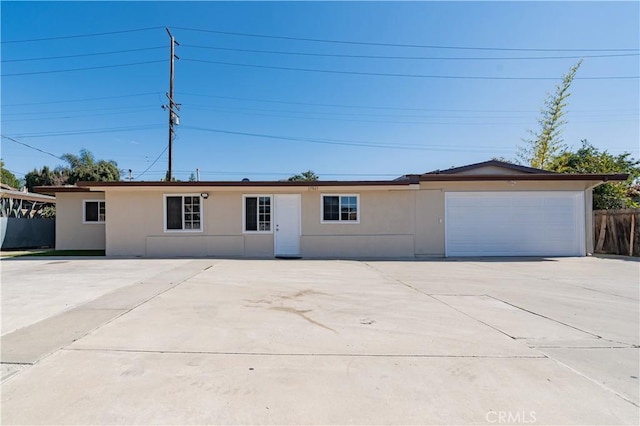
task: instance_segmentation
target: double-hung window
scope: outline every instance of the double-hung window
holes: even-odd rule
[[[101,200],[83,200],[83,223],[104,223],[106,216],[106,208],[105,201]]]
[[[321,223],[359,223],[359,196],[355,194],[347,194],[343,195],[322,195],[322,218]]]
[[[272,212],[271,208],[272,202],[272,197],[268,195],[244,195],[244,232],[271,232],[271,222]]]
[[[196,232],[202,230],[202,200],[200,195],[165,195],[165,231],[187,231]]]

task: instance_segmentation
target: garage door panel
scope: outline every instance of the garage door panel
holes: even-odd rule
[[[449,256],[584,256],[584,194],[578,191],[568,191],[546,192],[533,191],[525,192],[446,192],[446,252]]]

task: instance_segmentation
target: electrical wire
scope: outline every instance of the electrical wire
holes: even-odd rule
[[[6,40],[0,41],[0,44],[10,44],[19,43],[34,42],[56,40],[78,38],[92,37],[110,35],[120,34],[145,31],[158,29],[165,28],[161,26],[157,26],[153,27],[140,28],[125,30],[96,33],[82,34],[50,37],[29,39],[15,40]]]
[[[147,105],[122,105],[124,106],[105,108],[92,108],[77,110],[79,109],[71,110],[57,110],[47,111],[27,112],[23,112],[3,113],[3,116],[30,115],[53,114],[63,114],[79,112],[102,111],[106,111],[115,110],[119,111],[124,110],[134,110],[142,108],[151,108]]]
[[[56,155],[52,153],[33,146],[17,140],[11,137],[4,135],[0,135],[3,138],[18,144],[26,147],[40,152],[53,157],[64,161],[64,159],[60,156]]]
[[[121,95],[104,97],[88,98],[66,100],[46,101],[41,102],[19,103],[7,104],[3,103],[2,107],[13,106],[22,106],[33,105],[52,104],[63,103],[82,102],[111,99],[127,98],[132,97],[152,95],[158,95],[164,92],[145,92],[143,93]]]
[[[503,51],[523,51],[530,52],[534,51],[543,52],[627,52],[631,51],[636,52],[640,51],[640,48],[617,48],[595,49],[560,49],[538,48],[516,48],[494,47],[480,47],[458,46],[436,45],[402,44],[374,42],[362,42],[346,40],[311,38],[269,35],[263,34],[223,31],[192,28],[186,27],[171,27],[179,30],[208,33],[248,37],[290,40],[315,42],[339,44],[378,46],[420,48],[462,50]]]
[[[218,112],[225,114],[234,114],[256,116],[273,117],[289,119],[317,120],[328,121],[375,123],[428,125],[449,125],[492,126],[501,125],[505,126],[509,125],[513,126],[517,126],[529,124],[528,122],[510,122],[506,121],[496,122],[483,121],[477,122],[471,122],[449,121],[445,122],[429,121],[402,121],[373,119],[369,120],[365,119],[350,119],[346,118],[301,116],[274,114],[251,112],[244,112],[225,109],[189,107],[184,105],[183,111],[188,111],[188,109]],[[461,119],[480,119],[479,117],[457,116],[437,116],[435,117],[422,117],[426,119]],[[635,114],[626,114],[635,117],[634,119],[606,120],[588,120],[589,123],[600,122],[638,121],[639,117]],[[523,119],[526,117],[487,117],[487,118],[507,120],[513,118]],[[574,120],[574,122],[586,122],[584,121],[578,121]]]
[[[346,108],[361,109],[388,110],[397,110],[414,111],[433,112],[437,111],[446,112],[501,112],[525,113],[540,112],[536,110],[516,110],[512,109],[504,110],[487,110],[465,109],[443,109],[421,108],[416,108],[400,107],[360,105],[338,104],[331,104],[287,101],[251,98],[238,97],[215,95],[184,92],[178,92],[178,96],[192,96],[210,98],[225,99],[255,102],[294,105]],[[604,112],[629,111],[639,111],[636,109],[628,110],[589,110],[588,112]],[[588,110],[584,110],[580,112],[586,112]]]
[[[2,119],[2,122],[13,122],[36,121],[47,121],[52,120],[71,119],[89,117],[103,116],[114,115],[131,114],[133,112],[140,112],[147,111],[158,110],[158,108],[150,108],[140,108],[132,110],[124,111],[119,111],[103,113],[91,114],[69,115],[65,115],[57,117],[46,117],[40,116],[33,118],[9,119]]]
[[[76,130],[70,130],[55,132],[47,132],[39,133],[23,134],[16,136],[23,139],[26,138],[53,137],[92,134],[108,133],[124,131],[128,131],[149,130],[166,126],[163,124],[150,124],[148,125],[144,125],[120,127],[92,129]]]
[[[385,73],[381,73],[357,71],[346,71],[306,68],[273,66],[215,61],[187,58],[182,58],[183,61],[241,67],[295,71],[322,73],[352,75],[359,75],[393,77],[420,78],[439,79],[455,79],[478,80],[558,80],[558,77],[509,77],[487,76],[461,76],[439,75],[405,74]],[[631,79],[639,79],[640,76],[601,76],[599,77],[575,77],[574,80],[608,80]]]
[[[124,53],[144,51],[153,50],[164,49],[167,47],[161,46],[156,47],[149,47],[145,48],[129,49],[116,51],[100,52],[79,54],[58,56],[40,57],[36,58],[6,59],[2,59],[0,62],[4,63],[21,62],[31,61],[48,60],[61,59],[93,56],[106,55]]]
[[[413,56],[399,56],[367,55],[335,54],[301,52],[281,51],[250,49],[227,48],[223,47],[181,44],[181,48],[207,49],[211,50],[228,51],[251,53],[260,53],[282,55],[324,57],[349,58],[376,59],[413,60],[542,60],[565,59],[600,58],[640,56],[640,53],[603,54],[595,55],[554,56],[520,57],[435,57]]]
[[[168,149],[168,144],[164,149],[158,156],[149,166],[149,167],[142,172],[134,178],[132,178],[136,180],[138,179],[150,170],[151,166],[152,168],[157,162]]]
[[[9,77],[30,75],[45,74],[58,73],[80,71],[101,69],[132,66],[167,62],[167,60],[156,60],[154,61],[146,61],[130,63],[98,66],[68,69],[56,70],[38,71],[32,72],[12,73],[4,74],[0,75],[0,77]]]
[[[395,149],[417,150],[430,151],[478,151],[477,148],[446,146],[428,146],[412,144],[385,144],[361,141],[350,141],[330,139],[317,139],[311,138],[283,136],[226,130],[206,128],[194,126],[181,126],[185,129],[241,136],[247,136],[270,139],[321,144],[337,145],[374,148]],[[494,147],[485,146],[479,151],[483,152],[489,150]]]

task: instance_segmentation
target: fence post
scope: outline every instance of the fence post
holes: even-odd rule
[[[594,250],[595,253],[600,252],[602,251],[605,240],[606,227],[607,221],[607,215],[602,213],[601,217],[601,221],[600,230],[599,234],[598,241]]]
[[[634,243],[635,223],[635,212],[632,212],[631,217],[631,228],[629,244],[629,256],[633,256]]]

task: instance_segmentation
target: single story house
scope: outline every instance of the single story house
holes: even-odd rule
[[[188,256],[344,258],[397,258],[437,256],[582,256],[593,251],[592,210],[592,188],[604,182],[625,180],[628,176],[617,174],[559,174],[494,160],[446,170],[403,176],[394,180],[291,182],[287,181],[147,182],[80,182],[77,186],[39,187],[38,191],[57,195],[56,249],[105,249],[108,256],[138,256],[161,257]]]

